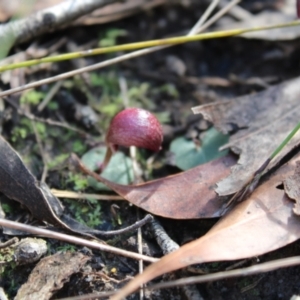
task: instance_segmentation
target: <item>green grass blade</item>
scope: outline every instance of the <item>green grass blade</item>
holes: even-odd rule
[[[70,53],[54,56],[20,62],[18,63],[0,66],[0,72],[1,72],[18,68],[27,67],[43,63],[56,62],[73,59],[102,54],[120,51],[129,51],[139,49],[152,47],[166,45],[171,45],[210,39],[230,37],[246,33],[258,31],[266,30],[289,27],[296,26],[300,25],[300,20],[290,22],[281,24],[258,27],[239,29],[235,29],[223,31],[209,32],[191,36],[182,36],[163,39],[140,42],[126,44],[115,46],[92,49],[84,51]]]

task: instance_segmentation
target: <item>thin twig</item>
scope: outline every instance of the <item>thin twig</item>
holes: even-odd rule
[[[175,242],[174,242],[166,232],[159,222],[155,219],[154,218],[151,222],[152,231],[153,231],[155,238],[158,244],[162,250],[164,255],[166,255],[170,253],[179,249],[181,247]]]
[[[224,15],[231,9],[238,4],[241,0],[233,0],[230,2],[218,12],[207,22],[200,28],[199,29],[200,32],[204,31],[206,29],[214,23]]]
[[[147,255],[142,255],[132,252],[124,250],[111,246],[103,244],[93,241],[85,240],[85,239],[57,232],[39,228],[32,226],[0,218],[0,225],[4,227],[15,229],[27,232],[31,234],[37,235],[45,237],[64,241],[70,243],[88,247],[96,249],[103,251],[110,252],[119,255],[125,256],[134,259],[138,260],[142,259],[152,263],[158,261],[158,259],[146,256]]]
[[[238,20],[242,21],[251,19],[252,17],[253,19],[253,14],[252,14],[248,11],[244,9],[240,6],[236,5],[238,6],[233,7],[229,14]],[[226,7],[228,4],[228,2],[224,0],[223,0],[220,2],[220,6],[222,7]]]
[[[148,223],[153,219],[152,215],[148,214],[142,219],[137,221],[133,224],[124,228],[118,230],[108,231],[101,231],[101,235],[105,236],[105,237],[122,234],[132,231],[133,231],[139,228]]]
[[[165,256],[166,255],[170,253],[179,249],[180,247],[176,242],[172,240],[161,225],[157,220],[153,219],[151,222],[151,226],[155,236],[157,242],[161,248]],[[187,299],[192,300],[196,299],[199,300],[203,300],[203,298],[195,285],[190,285],[186,286],[183,286],[182,289]],[[180,276],[182,276],[182,272],[179,272]]]
[[[57,197],[60,198],[82,199],[88,199],[105,200],[112,201],[125,200],[124,198],[118,195],[111,195],[95,194],[91,194],[78,192],[63,190],[51,189],[51,193]]]
[[[107,298],[115,294],[116,294],[117,291],[110,291],[106,292],[101,292],[90,294],[89,294],[78,296],[69,297],[65,298],[60,298],[56,300],[91,300],[95,299]],[[2,300],[1,298],[0,300]]]
[[[63,81],[59,81],[55,83],[49,91],[46,96],[40,104],[38,105],[37,110],[40,112],[45,108],[48,103],[52,100],[55,95],[59,90],[61,87],[63,83]]]
[[[149,290],[154,290],[166,288],[170,288],[176,286],[182,286],[190,284],[197,284],[205,282],[209,282],[219,280],[226,279],[243,276],[250,276],[256,274],[274,271],[280,268],[292,267],[300,264],[300,256],[296,256],[294,257],[286,258],[264,263],[249,267],[234,270],[219,272],[212,274],[203,275],[199,276],[195,276],[181,279],[168,282],[161,283],[148,287]]]
[[[142,254],[143,250],[142,243],[142,231],[140,227],[137,232],[137,236],[138,252],[140,254]],[[140,287],[139,294],[140,300],[144,299],[144,291],[145,285],[143,285]],[[142,274],[144,269],[143,261],[141,260],[139,260],[139,274]],[[137,219],[140,219],[139,209],[137,207]],[[153,218],[152,219],[153,221]]]
[[[200,28],[208,18],[216,7],[220,1],[221,0],[215,0],[211,2],[211,3],[204,13],[190,31],[189,30],[188,36],[190,36],[199,32],[201,32]]]
[[[47,157],[46,157],[44,149],[40,136],[36,127],[35,121],[31,120],[31,122],[36,139],[39,149],[42,158],[43,164],[43,170],[41,178],[41,182],[43,182],[44,183],[48,173],[48,166],[47,168],[48,162]]]
[[[65,79],[76,75],[85,72],[89,72],[115,64],[137,57],[144,55],[149,54],[162,49],[173,46],[172,44],[167,46],[159,46],[140,50],[111,59],[86,67],[72,71],[68,72],[55,76],[45,79],[31,83],[15,88],[2,92],[0,92],[0,97],[8,96],[9,95],[20,92],[24,90],[37,87],[44,84],[48,84],[56,81]],[[222,11],[222,16],[226,13],[228,9],[223,9],[218,15],[220,19]],[[230,6],[235,4],[239,2],[238,0],[235,0],[230,3]],[[215,20],[215,17],[209,21],[209,24]],[[210,25],[206,25],[201,29],[205,28]]]
[[[215,281],[220,280],[238,277],[242,277],[249,276],[257,274],[269,272],[277,270],[281,268],[285,268],[300,265],[300,256],[288,257],[290,258],[279,259],[274,261],[263,263],[250,267],[227,271],[219,272],[212,274],[203,275],[199,276],[195,276],[167,282],[156,284],[148,287],[147,290],[154,290],[163,289],[181,286],[192,284]],[[58,299],[61,300],[82,300],[102,298],[114,295],[117,291],[115,292],[111,292],[95,294],[91,294],[87,295],[68,298]]]

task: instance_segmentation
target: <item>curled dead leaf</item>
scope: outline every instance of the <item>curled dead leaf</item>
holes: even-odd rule
[[[71,158],[73,163],[79,167],[81,171],[106,185],[120,195],[133,204],[153,214],[169,218],[180,219],[189,219],[219,217],[223,214],[224,199],[220,198],[214,191],[215,182],[228,175],[230,171],[230,167],[236,163],[235,156],[229,155],[207,163],[178,174],[136,185],[123,185],[110,181],[87,169],[78,158],[73,154]]]
[[[300,77],[278,85],[273,86],[262,92],[256,94],[244,96],[233,100],[209,104],[196,107],[192,109],[194,113],[201,113],[205,119],[210,121],[222,132],[226,134],[231,132],[230,142],[221,149],[230,147],[233,152],[240,155],[237,165],[233,166],[231,174],[217,183],[216,192],[221,196],[232,195],[240,190],[251,180],[253,175],[262,165],[296,125],[300,118],[299,100],[300,92]],[[276,164],[299,143],[300,137],[299,131],[276,157],[269,166],[268,169],[272,168]]]

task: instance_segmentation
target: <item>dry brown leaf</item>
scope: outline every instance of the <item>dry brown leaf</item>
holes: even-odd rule
[[[293,203],[278,186],[282,183],[286,176],[292,175],[297,162],[300,158],[300,153],[296,158],[292,159],[289,163],[280,168],[276,173],[254,191],[252,195],[245,201],[235,207],[223,218],[205,235],[199,239],[183,246],[178,250],[162,258],[161,260],[147,268],[143,274],[139,275],[126,286],[115,296],[110,299],[114,300],[119,300],[136,290],[139,286],[160,275],[197,263],[203,263],[216,261],[235,260],[260,255],[284,246],[300,238],[300,218],[293,213]]]
[[[224,133],[228,133],[232,131],[238,131],[231,136],[229,144],[222,148],[230,147],[235,153],[240,154],[238,164],[233,167],[230,175],[218,183],[216,191],[221,196],[233,194],[240,190],[252,177],[254,173],[266,160],[296,125],[300,119],[299,99],[300,95],[300,76],[298,78],[270,88],[262,92],[253,95],[240,97],[230,101],[213,103],[192,108],[194,113],[200,113],[208,120],[214,123],[217,129]],[[275,164],[294,147],[299,144],[300,133],[298,132],[288,144],[280,153],[269,167],[271,167]]]
[[[288,177],[284,182],[284,189],[288,196],[290,198],[294,200],[295,200],[295,205],[293,210],[295,214],[300,215],[300,162],[297,162],[294,174],[293,175]]]
[[[227,30],[241,28],[247,28],[256,27],[267,26],[271,24],[279,24],[294,21],[296,17],[296,7],[295,0],[286,0],[280,2],[280,10],[277,11],[273,10],[264,10],[257,14],[253,14],[252,16],[247,18],[243,20],[228,24],[228,20],[224,19],[224,22],[220,21],[217,30]],[[272,41],[281,41],[294,40],[300,36],[300,29],[299,25],[294,27],[286,28],[279,28],[272,30],[267,30],[248,33],[238,36],[251,39],[258,39]]]
[[[230,173],[230,167],[237,162],[235,157],[231,155],[212,161],[181,173],[156,180],[150,181],[146,183],[137,185],[123,185],[112,182],[86,169],[77,157],[72,155],[74,163],[79,164],[80,169],[85,173],[93,177],[97,180],[105,184],[130,202],[139,207],[156,215],[177,219],[189,219],[204,218],[219,217],[223,212],[224,199],[222,199],[214,192],[215,183],[222,178]]]
[[[14,299],[17,300],[48,300],[54,293],[56,291],[62,288],[63,284],[69,279],[71,275],[78,272],[81,268],[90,258],[86,256],[81,253],[75,252],[76,253],[67,252],[63,253],[59,252],[51,256],[46,257],[39,262],[30,275],[28,281],[23,285],[22,285]]]

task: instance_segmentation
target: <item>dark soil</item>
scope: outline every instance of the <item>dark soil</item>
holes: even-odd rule
[[[139,99],[137,103],[156,112],[168,112],[168,119],[165,125],[165,136],[164,149],[159,156],[157,166],[153,171],[152,177],[156,178],[173,174],[181,170],[166,163],[168,155],[168,145],[173,138],[179,135],[195,137],[206,127],[199,116],[192,115],[190,107],[213,101],[228,99],[262,90],[266,87],[258,83],[247,83],[248,78],[260,78],[267,84],[274,84],[297,76],[299,72],[299,40],[285,43],[237,38],[228,38],[187,44],[174,47],[97,71],[100,76],[114,77],[112,81],[117,82],[120,76],[126,78],[129,86],[139,86],[144,83],[149,84],[145,102]],[[88,88],[93,97],[89,100],[86,94],[73,83],[73,89],[59,91],[55,99],[58,104],[56,110],[46,109],[40,114],[32,104],[31,111],[40,117],[56,120],[66,120],[72,125],[89,133],[90,137],[84,137],[65,129],[48,126],[45,135],[44,146],[50,157],[75,152],[80,155],[103,141],[103,134],[110,118],[109,114],[101,113],[101,98],[104,92],[103,87],[92,86]],[[53,42],[62,36],[79,46],[95,41],[111,28],[125,29],[128,35],[118,39],[118,44],[160,38],[165,36],[184,34],[195,24],[205,7],[195,2],[192,6],[169,5],[110,24],[86,27],[74,27],[40,38],[39,44]],[[292,267],[254,276],[225,280],[203,284],[197,286],[204,299],[262,299],[266,300],[287,299],[300,292],[300,267]],[[53,298],[54,299],[92,293],[96,291],[108,291],[123,285],[107,280],[100,273],[119,281],[132,277],[138,273],[138,262],[106,253],[101,253],[74,246],[72,248],[89,254],[91,259],[83,271],[74,275]],[[25,117],[20,116],[12,106],[6,103],[4,113],[8,116],[2,120],[3,128],[2,134],[22,156],[36,177],[40,180],[43,169],[42,159],[33,132],[29,132],[22,140],[13,129],[23,126]],[[180,245],[199,237],[209,230],[217,220],[172,220],[159,218],[169,235]],[[7,266],[2,276],[0,285],[12,299],[20,286],[26,281],[35,264],[23,266]],[[296,242],[288,246],[268,254],[247,260],[242,266],[246,267],[258,263],[298,255],[300,244]],[[50,170],[46,182],[52,188],[74,190],[74,182],[69,181],[69,171],[63,167]],[[39,71],[25,77],[27,81],[36,80],[64,72],[75,68],[76,62],[57,63],[52,69]],[[105,202],[101,206],[101,224],[96,227],[101,230],[119,229],[111,212],[111,203]],[[119,215],[123,222],[122,227],[136,222],[137,209],[124,202],[117,202]],[[148,226],[144,226],[143,233],[145,254],[158,257],[162,254]],[[136,235],[127,235],[108,240],[110,244],[127,250],[136,251]],[[92,106],[100,121],[93,123],[75,115],[75,108],[78,104]],[[180,289],[155,291],[152,295],[147,294],[145,299],[185,299]],[[11,210],[7,211],[7,218],[33,223],[19,204],[10,204]],[[272,7],[272,1],[244,1],[243,6],[255,13],[261,10]],[[221,262],[197,266],[207,272],[222,271],[236,262]],[[68,244],[48,239],[49,255],[68,248]],[[289,55],[266,59],[268,53],[286,48],[290,48]],[[222,78],[228,80],[229,86],[202,81],[206,78]],[[78,206],[71,206],[72,201],[64,201],[66,213],[75,216]],[[165,85],[172,86],[178,91],[178,98],[160,88]],[[107,59],[110,55],[85,59],[88,64]],[[170,57],[174,57],[180,66],[173,69],[166,63]],[[178,71],[182,63],[187,71],[180,76]],[[10,102],[19,103],[19,96],[10,96]],[[29,45],[21,45],[14,48],[13,53],[25,48]],[[94,204],[87,204],[82,200],[79,204],[94,209]],[[66,45],[58,49],[61,53],[69,51]],[[42,86],[39,91],[49,92],[49,86]],[[80,78],[81,82],[87,80],[88,86],[89,76]],[[229,81],[233,74],[239,80]],[[10,237],[2,234],[2,242]],[[79,142],[81,146],[74,149],[74,144]],[[143,152],[147,159],[152,153]],[[94,192],[91,188],[86,188],[85,192]],[[138,299],[137,294],[127,299]],[[122,109],[122,102],[118,107]]]

